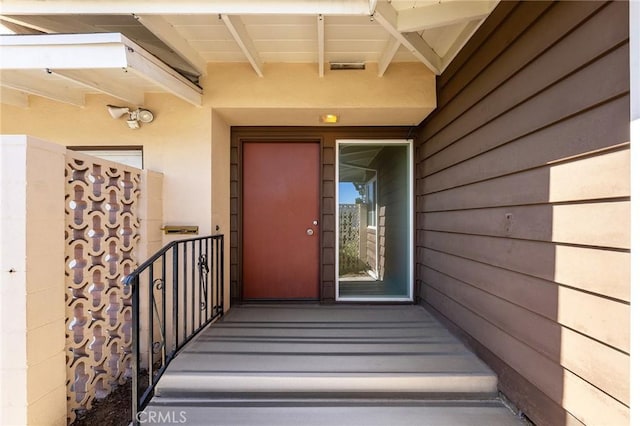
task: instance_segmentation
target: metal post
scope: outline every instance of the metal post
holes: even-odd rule
[[[172,293],[173,311],[173,324],[172,328],[174,335],[174,345],[172,353],[176,353],[179,345],[179,341],[178,316],[178,296],[179,260],[179,256],[178,245],[173,246],[173,265],[172,269],[173,289]]]
[[[221,277],[220,281],[221,295],[221,316],[225,315],[224,314],[224,281],[224,245],[225,247],[223,234],[220,238],[220,267],[220,273]]]
[[[140,352],[139,307],[139,277],[137,274],[130,284],[131,292],[132,312],[131,316],[132,324],[131,362],[132,376],[132,395],[131,399],[132,417],[132,424],[137,426],[139,424],[138,420],[139,400],[138,386],[140,365],[140,361],[139,356]]]

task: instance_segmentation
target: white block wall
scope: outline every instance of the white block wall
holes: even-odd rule
[[[65,147],[25,136],[0,136],[0,272],[2,280],[0,290],[0,425],[62,425],[66,424],[65,311],[64,293],[64,204],[65,184],[64,175]]]

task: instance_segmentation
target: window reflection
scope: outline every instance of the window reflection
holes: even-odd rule
[[[410,243],[411,222],[410,217],[410,143],[402,143],[339,143],[338,148],[338,239],[338,299],[405,299],[410,297],[411,254]]]

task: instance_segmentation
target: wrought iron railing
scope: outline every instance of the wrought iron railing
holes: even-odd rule
[[[224,235],[215,235],[171,242],[151,257],[125,279],[125,285],[131,286],[132,308],[132,355],[131,364],[132,386],[132,417],[134,426],[139,424],[138,416],[153,396],[155,387],[168,365],[180,349],[215,319],[224,314],[224,294],[223,290],[224,274]]]

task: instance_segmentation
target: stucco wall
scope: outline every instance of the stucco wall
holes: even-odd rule
[[[161,217],[162,221],[154,220],[149,226],[159,227],[163,225],[198,225],[200,236],[219,232],[226,235],[227,254],[229,251],[229,126],[210,108],[192,106],[168,94],[146,94],[144,106],[154,112],[155,121],[136,130],[129,129],[124,120],[113,120],[106,111],[106,104],[122,104],[117,100],[103,95],[87,95],[85,108],[81,108],[31,96],[29,108],[25,109],[7,105],[0,105],[0,134],[27,134],[65,146],[86,146],[143,145],[144,169],[163,173],[162,199],[150,204],[151,208],[162,208],[161,213],[148,212],[149,216],[155,218]],[[227,300],[229,293],[229,256],[226,256],[225,281]],[[161,243],[165,244],[174,239],[185,237],[163,235]],[[160,244],[152,244],[147,249],[160,249]],[[147,233],[157,234],[158,229],[145,229]]]
[[[229,138],[212,141],[212,125],[211,110],[207,108],[196,108],[170,95],[160,94],[147,94],[144,106],[155,113],[155,121],[136,130],[129,129],[124,120],[112,120],[106,110],[106,105],[120,103],[109,96],[87,95],[84,109],[51,101],[34,96],[30,97],[30,108],[24,109],[5,105],[1,106],[0,134],[28,134],[66,146],[81,145],[91,146],[142,145],[144,154],[144,168],[164,173],[163,215],[165,224],[199,225],[201,235],[211,234],[212,185],[211,181],[213,144],[229,145]],[[220,164],[228,165],[228,158],[221,158]],[[165,243],[170,240],[165,236]]]
[[[211,190],[212,194],[211,201],[211,233],[225,233],[224,251],[225,257],[225,274],[224,278],[225,298],[225,309],[229,308],[231,299],[230,282],[230,232],[231,228],[230,223],[230,151],[231,147],[230,140],[230,127],[215,111],[211,111],[212,152],[211,161],[212,166],[211,175]]]
[[[123,120],[113,120],[106,111],[106,104],[122,105],[122,101],[103,95],[87,95],[85,108],[80,108],[34,96],[29,96],[29,107],[24,109],[8,105],[0,105],[0,134],[28,134],[64,145],[142,145],[144,150],[144,167],[164,174],[163,213],[164,224],[199,225],[201,235],[216,233],[216,224],[220,232],[230,236],[229,172],[230,156],[229,141],[230,125],[318,125],[320,113],[339,113],[342,125],[366,124],[418,124],[435,106],[435,76],[420,63],[394,63],[381,79],[372,63],[363,71],[332,71],[319,78],[315,64],[265,64],[264,78],[258,77],[247,63],[209,64],[208,75],[200,80],[204,90],[203,107],[195,107],[168,94],[146,93],[144,107],[155,113],[155,121],[136,130],[129,129]]]
[[[265,64],[264,77],[258,77],[249,64],[239,63],[210,63],[208,76],[202,79],[205,97],[204,103],[215,109],[227,123],[232,125],[293,126],[312,126],[320,124],[319,115],[326,113],[334,113],[340,116],[339,124],[351,126],[384,125],[418,125],[436,107],[435,90],[435,75],[420,63],[393,63],[383,77],[378,77],[375,64],[367,64],[366,70],[336,71],[327,71],[324,77],[319,78],[316,64],[283,64],[279,63]]]

